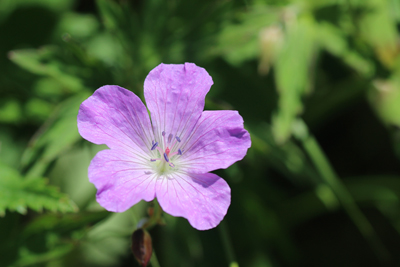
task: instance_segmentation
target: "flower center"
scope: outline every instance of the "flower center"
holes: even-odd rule
[[[172,170],[170,169],[175,167],[174,161],[183,154],[183,150],[180,149],[179,146],[181,139],[176,135],[173,141],[173,134],[169,134],[167,140],[165,131],[163,131],[161,140],[157,141],[153,140],[152,143],[151,151],[156,151],[158,158],[151,158],[149,161],[154,162],[154,166],[159,174],[163,174],[167,173]]]

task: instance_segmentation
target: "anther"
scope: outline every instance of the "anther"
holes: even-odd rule
[[[162,136],[166,136],[164,135],[166,134],[164,130],[162,133]]]
[[[172,139],[173,135],[171,134],[169,134],[168,139],[168,143],[170,143]]]
[[[170,162],[169,161],[168,157],[166,153],[164,153],[164,160],[165,158],[166,162]]]
[[[175,167],[175,166],[171,161],[169,164],[170,167]]]
[[[150,159],[151,163],[152,162],[156,161],[156,159]]]
[[[176,140],[179,142],[181,142],[181,139],[177,136],[176,135]]]
[[[153,150],[158,146],[158,142],[155,142],[152,147],[151,150]]]
[[[182,155],[183,152],[179,147],[178,151],[178,155]]]
[[[148,175],[153,173],[150,171],[145,171],[144,173],[147,175]]]

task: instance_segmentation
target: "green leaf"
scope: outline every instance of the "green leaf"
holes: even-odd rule
[[[31,141],[31,145],[25,150],[22,160],[22,166],[24,167],[33,164],[26,176],[33,177],[41,176],[52,161],[61,153],[68,149],[81,138],[78,132],[76,119],[80,104],[89,96],[88,93],[82,93],[70,98],[60,104],[57,110],[39,130]]]
[[[119,260],[126,252],[130,242],[129,238],[135,229],[132,210],[121,213],[113,213],[105,220],[97,224],[87,233],[85,241],[79,249],[84,253],[85,257],[81,262],[73,264],[76,266],[117,266]],[[133,210],[138,211],[137,204]]]
[[[313,166],[299,146],[291,140],[289,140],[283,144],[277,144],[269,125],[265,124],[261,124],[255,127],[246,126],[252,137],[252,147],[257,153],[262,154],[255,157],[270,166],[287,178],[295,183],[300,184],[317,185],[319,184],[318,175]]]
[[[224,26],[222,31],[218,37],[217,45],[213,53],[222,55],[231,65],[239,65],[244,61],[257,58],[260,53],[260,45],[259,36],[262,29],[267,27],[277,21],[278,16],[278,12],[271,11],[271,9],[264,7],[265,8],[259,7],[241,15],[241,23],[230,23]]]
[[[365,9],[362,15],[361,20],[361,33],[366,40],[371,44],[375,46],[395,45],[397,41],[397,33],[396,26],[394,18],[391,13],[390,9],[390,5],[389,1],[383,0],[369,0],[362,3]]]
[[[341,58],[344,62],[354,69],[360,74],[364,76],[369,77],[374,73],[374,66],[371,61],[366,59],[356,51],[349,48],[347,38],[343,31],[338,28],[330,23],[323,22],[316,25],[316,29],[317,33],[316,36],[320,45],[329,52],[334,55]]]
[[[0,102],[0,122],[6,122],[6,123],[19,121],[22,117],[22,113],[20,104],[17,99],[3,98]]]
[[[55,60],[57,51],[58,50],[54,47],[47,46],[37,50],[31,49],[16,50],[9,52],[8,56],[10,60],[22,68],[32,73],[49,77],[53,78],[61,84],[67,89],[73,92],[78,91],[84,88],[83,81],[76,76],[69,75],[65,65]]]
[[[74,38],[81,40],[82,39],[87,38],[95,34],[99,27],[99,22],[93,14],[83,14],[75,13],[69,12],[71,13],[67,13],[62,17],[57,30],[60,36],[67,33]]]
[[[373,84],[375,86],[368,93],[370,103],[383,123],[388,126],[395,126],[400,127],[400,79],[396,79],[396,77],[392,77],[391,79],[385,80],[375,80]]]
[[[0,23],[4,19],[15,10],[22,7],[33,6],[41,6],[46,8],[55,12],[61,12],[74,5],[74,4],[73,0],[4,0],[0,1]]]
[[[364,11],[362,14],[360,24],[361,35],[375,50],[382,63],[389,67],[393,67],[395,62],[395,58],[398,53],[397,48],[398,38],[398,34],[396,26],[395,15],[391,10],[391,6],[389,0],[369,0],[364,2],[363,3]]]
[[[283,143],[290,137],[291,133],[292,124],[297,115],[302,112],[303,107],[301,99],[302,96],[310,86],[310,70],[313,60],[316,56],[317,48],[314,44],[315,42],[315,31],[314,22],[306,16],[296,21],[291,22],[288,28],[285,42],[275,64],[275,78],[279,95],[279,100],[278,104],[279,108],[277,112],[272,118],[273,132],[275,139],[278,143]]]
[[[73,212],[77,211],[76,205],[65,194],[60,192],[56,187],[48,185],[46,179],[40,178],[23,179],[20,175],[18,171],[0,163],[0,216],[5,216],[5,210],[16,211],[22,214],[25,214],[28,208],[41,212],[45,209],[55,212],[57,211],[62,212]]]
[[[42,263],[44,263],[61,258],[62,256],[66,255],[72,251],[74,247],[72,243],[66,243],[68,244],[64,244],[57,246],[51,250],[47,252],[43,253],[33,253],[24,247],[23,246],[20,250],[20,259],[16,261],[13,265],[14,266],[31,266],[35,264]]]
[[[63,232],[61,233],[70,232],[83,228],[89,225],[93,225],[106,218],[111,214],[110,212],[103,210],[105,211],[87,212],[83,212],[66,214],[62,216],[55,214],[44,214],[36,218],[25,227],[22,235],[26,238],[33,235],[42,233],[48,231]]]
[[[97,0],[96,3],[103,22],[106,28],[110,30],[118,30],[118,28],[121,24],[121,20],[125,19],[124,18],[124,14],[121,6],[116,3],[112,1],[102,0]]]

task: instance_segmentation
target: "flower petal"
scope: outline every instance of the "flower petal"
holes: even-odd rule
[[[86,100],[81,104],[78,115],[78,129],[82,137],[96,144],[105,144],[111,148],[118,148],[127,150],[139,157],[143,157],[149,160],[148,154],[151,148],[153,136],[150,121],[147,110],[140,98],[130,91],[118,86],[110,85],[106,85],[97,90]]]
[[[181,145],[184,151],[180,161],[181,166],[187,169],[188,172],[199,173],[203,173],[222,168],[227,168],[235,162],[242,159],[246,154],[248,149],[251,145],[250,135],[243,127],[243,120],[237,111],[223,110],[225,111],[204,111],[187,142]]]
[[[199,174],[174,173],[172,177],[167,177],[157,180],[156,191],[157,198],[163,210],[173,216],[180,216],[188,219],[190,224],[195,228],[199,230],[206,230],[216,227],[224,217],[230,204],[230,188],[226,181],[213,173]]]
[[[141,200],[150,201],[155,197],[156,174],[152,174],[149,166],[143,165],[125,151],[116,149],[108,150],[99,151],[91,162],[88,173],[89,181],[94,184],[97,189],[97,202],[107,210],[115,212],[123,212]]]
[[[182,139],[190,133],[204,108],[205,97],[213,83],[212,79],[205,69],[199,67],[192,63],[179,64],[181,65],[169,64],[161,64],[151,71],[146,78],[144,85],[144,94],[147,106],[151,113],[153,127],[156,138],[161,139],[161,134],[164,130],[167,135],[178,136]]]

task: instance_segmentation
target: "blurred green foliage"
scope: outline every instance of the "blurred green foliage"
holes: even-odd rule
[[[206,109],[238,109],[252,137],[252,147],[244,160],[216,173],[227,180],[232,189],[232,204],[222,224],[215,229],[203,232],[192,229],[186,220],[165,215],[166,226],[158,226],[150,231],[160,266],[338,266],[399,266],[400,240],[400,2],[396,0],[273,0],[217,1],[103,0],[92,1],[66,0],[0,0],[0,266],[137,266],[129,250],[130,236],[139,220],[146,215],[148,203],[142,202],[125,213],[109,214],[95,202],[95,187],[87,180],[87,167],[96,153],[106,147],[89,144],[77,132],[76,118],[80,103],[99,87],[106,84],[116,84],[129,89],[143,98],[143,81],[149,71],[160,63],[194,62],[208,70],[215,83],[206,100]]]

